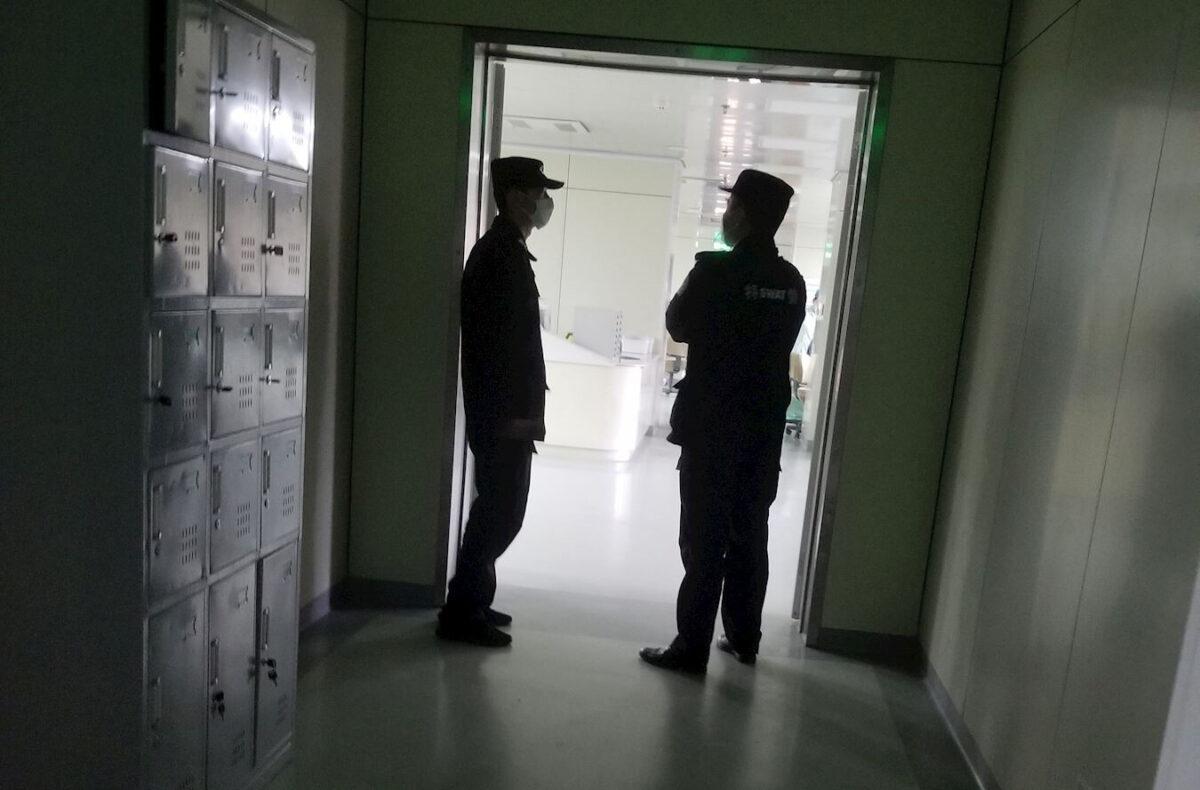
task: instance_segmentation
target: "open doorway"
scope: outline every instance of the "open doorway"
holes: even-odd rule
[[[468,247],[492,220],[486,164],[496,156],[521,155],[541,159],[549,176],[567,181],[551,223],[529,239],[539,293],[548,384],[546,441],[538,446],[524,531],[496,566],[503,584],[560,592],[579,592],[637,601],[673,601],[682,573],[677,546],[679,507],[676,448],[665,441],[676,384],[686,376],[686,348],[672,341],[665,328],[664,311],[701,251],[727,249],[719,231],[728,187],[745,167],[765,170],[789,182],[797,194],[776,239],[781,255],[794,263],[808,283],[807,316],[792,354],[792,395],[783,450],[779,494],[771,511],[771,573],[764,615],[801,618],[807,607],[823,471],[828,467],[830,405],[849,292],[851,251],[863,175],[864,132],[874,99],[874,82],[858,72],[528,47],[482,48],[478,67]],[[452,527],[450,562],[471,497],[469,454],[464,451],[459,502]]]

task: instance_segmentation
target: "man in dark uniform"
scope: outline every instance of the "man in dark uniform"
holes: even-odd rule
[[[723,234],[733,251],[699,253],[694,268],[667,308],[667,329],[676,341],[688,344],[688,364],[672,413],[669,440],[682,447],[679,465],[681,502],[680,545],[685,574],[677,600],[677,636],[668,648],[644,648],[639,655],[648,663],[662,668],[699,674],[706,672],[718,606],[726,633],[717,646],[747,664],[755,663],[761,636],[761,616],[768,576],[767,533],[769,508],[776,496],[785,417],[790,400],[789,359],[805,315],[805,282],[794,266],[780,257],[773,239],[786,214],[793,191],[784,181],[759,171],[747,170],[739,175],[722,221]]]
[[[464,270],[461,303],[463,388],[468,442],[475,459],[476,497],[472,504],[447,601],[440,614],[437,634],[443,638],[497,648],[511,643],[511,637],[497,627],[510,625],[512,617],[491,608],[496,589],[495,563],[521,530],[529,492],[533,442],[546,438],[544,421],[546,381],[537,290],[526,240],[534,229],[546,226],[554,206],[546,190],[562,188],[563,182],[545,177],[542,161],[510,156],[495,160],[491,168],[493,191],[499,212],[489,231],[475,244]]]

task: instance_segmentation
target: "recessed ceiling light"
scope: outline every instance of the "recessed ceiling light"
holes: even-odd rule
[[[762,80],[758,78],[749,78],[748,82],[751,84],[761,84]]]

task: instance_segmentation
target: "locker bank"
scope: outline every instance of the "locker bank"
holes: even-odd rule
[[[135,0],[119,3],[8,3],[0,14],[0,263],[0,558],[0,788],[814,788],[1175,790],[1200,784],[1199,423],[1192,417],[1200,376],[1196,217],[1200,201],[1200,10],[1186,0],[872,0],[674,4],[445,0]],[[638,663],[637,648],[670,637],[679,576],[677,455],[661,431],[688,357],[656,324],[698,252],[721,251],[722,191],[747,167],[777,172],[797,190],[777,246],[808,279],[808,342],[797,346],[771,542],[772,601],[758,664],[749,668],[714,650],[705,681],[655,674]],[[498,566],[500,607],[514,615],[511,649],[487,654],[437,642],[432,634],[474,491],[460,399],[460,288],[464,260],[495,214],[487,167],[500,155],[537,156],[565,185],[552,223],[532,236],[554,419],[536,457],[526,527]]]

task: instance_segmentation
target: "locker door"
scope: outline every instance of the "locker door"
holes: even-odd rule
[[[262,294],[263,242],[263,206],[266,202],[261,173],[217,162],[214,169],[214,202],[213,235],[214,239],[213,294],[219,296],[258,296]]]
[[[148,476],[147,535],[149,594],[152,600],[159,599],[200,579],[204,568],[204,544],[201,533],[206,521],[208,497],[205,457],[198,457],[151,471]]]
[[[266,295],[303,296],[306,292],[308,212],[307,187],[301,183],[268,176],[266,180],[267,197],[266,214],[267,241],[265,245]]]
[[[213,585],[209,590],[208,697],[208,746],[207,763],[209,788],[241,788],[246,785],[253,769],[253,744],[255,681],[257,670],[256,641],[256,565],[251,565],[236,574]]]
[[[210,103],[212,51],[211,20],[211,6],[207,0],[168,0],[165,58],[166,117],[164,127],[167,131],[204,142],[210,141]]]
[[[270,160],[308,171],[313,123],[313,55],[278,37],[273,37],[270,82],[269,155]]]
[[[261,158],[266,157],[266,119],[270,65],[270,45],[267,32],[251,21],[227,9],[218,7],[214,15],[212,89],[215,144]]]
[[[299,529],[301,516],[301,501],[302,447],[300,429],[293,429],[263,437],[263,476],[262,545],[265,547]]]
[[[253,552],[258,547],[261,512],[259,505],[260,480],[259,449],[257,439],[231,447],[212,451],[210,459],[210,479],[212,507],[210,535],[210,563],[214,571],[220,570]]]
[[[208,265],[209,249],[208,218],[209,166],[206,159],[155,147],[152,155],[153,181],[151,187],[154,200],[153,226],[150,234],[153,246],[151,291],[154,297],[203,296],[208,295]]]
[[[151,452],[158,453],[204,443],[207,435],[208,400],[207,377],[209,343],[207,317],[204,312],[154,313],[150,318],[147,342],[148,400],[149,418],[148,435]]]
[[[255,427],[259,418],[259,394],[258,381],[262,355],[260,315],[257,311],[213,311],[212,316],[211,411],[212,437],[218,437]]]
[[[192,597],[151,618],[148,624],[148,652],[146,685],[146,787],[152,790],[201,790],[204,786],[205,753],[204,736],[205,720],[205,593],[199,592]]]
[[[260,764],[288,740],[293,730],[298,663],[297,556],[296,544],[292,543],[262,560],[260,579],[258,703],[256,753]]]
[[[268,310],[264,312],[264,348],[262,384],[262,404],[263,424],[299,416],[302,410],[303,397],[305,344],[304,335],[304,309]]]

